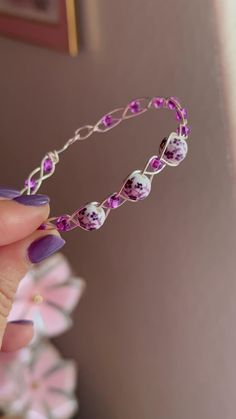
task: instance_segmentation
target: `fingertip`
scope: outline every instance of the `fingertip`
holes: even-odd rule
[[[9,322],[8,321],[8,325],[31,325],[33,326],[34,324],[32,320],[24,319],[20,319],[22,320],[13,320]]]
[[[18,190],[14,188],[8,187],[0,187],[0,199],[13,199],[18,196],[19,196],[21,192]]]
[[[20,320],[14,321],[8,323],[5,331],[2,344],[1,351],[5,352],[9,352],[16,351],[24,347],[30,343],[33,338],[34,334],[34,325],[32,321],[24,320]]]
[[[61,238],[57,231],[56,234],[43,234],[45,235],[39,237],[30,244],[27,251],[28,255],[28,259],[29,259],[31,263],[38,263],[42,261],[50,256],[62,248],[65,244],[65,240]]]
[[[49,204],[40,205],[36,206],[28,205],[23,205],[19,203],[14,200],[0,200],[0,247],[23,239],[33,233],[48,217],[50,210]]]
[[[38,207],[39,206],[43,206],[49,203],[50,202],[50,198],[46,195],[38,194],[34,194],[36,195],[21,195],[14,198],[14,201],[20,204],[27,206],[34,206]]]

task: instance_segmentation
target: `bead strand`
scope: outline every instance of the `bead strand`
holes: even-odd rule
[[[181,107],[179,100],[175,97],[164,98],[162,97],[154,97],[152,98],[142,98],[133,100],[125,107],[116,109],[103,116],[94,126],[90,125],[84,126],[75,131],[75,136],[66,143],[61,150],[48,153],[41,162],[41,166],[33,171],[28,178],[22,193],[36,193],[43,181],[53,174],[55,167],[59,160],[59,155],[75,142],[87,139],[95,132],[102,133],[112,129],[124,120],[140,115],[150,109],[168,109],[174,111],[176,119],[179,123],[176,132],[173,132],[161,142],[158,154],[151,157],[148,161],[143,170],[136,170],[129,175],[124,182],[119,192],[113,193],[100,203],[96,202],[89,203],[77,210],[71,215],[66,214],[58,217],[52,217],[39,228],[44,229],[56,228],[61,232],[69,231],[77,227],[81,228],[88,231],[97,230],[103,225],[111,210],[116,209],[128,201],[135,202],[145,199],[151,192],[152,181],[155,175],[159,173],[167,166],[177,166],[186,157],[188,149],[186,141],[190,131],[188,126],[186,109]],[[37,173],[41,174],[38,179],[34,178]]]

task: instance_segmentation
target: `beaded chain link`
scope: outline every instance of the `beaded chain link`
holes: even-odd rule
[[[133,100],[127,104],[127,106],[115,109],[104,116],[94,125],[85,125],[76,130],[74,136],[68,140],[61,149],[49,152],[45,156],[41,161],[41,165],[31,172],[26,181],[21,193],[34,194],[38,191],[43,181],[53,175],[56,165],[59,161],[59,155],[64,152],[67,148],[76,142],[86,140],[95,132],[102,133],[106,132],[112,129],[123,121],[140,115],[150,109],[158,109],[165,108],[174,111],[178,125],[177,129],[161,142],[158,154],[150,157],[143,170],[136,170],[129,175],[124,182],[118,192],[113,193],[100,203],[98,202],[92,202],[75,211],[72,215],[65,214],[58,217],[52,217],[39,227],[42,229],[57,229],[61,232],[69,231],[77,227],[90,231],[100,228],[104,223],[111,210],[118,208],[127,201],[136,202],[145,198],[150,194],[152,181],[155,175],[160,172],[167,166],[177,166],[186,157],[188,149],[186,141],[190,131],[187,120],[187,113],[186,109],[182,107],[179,100],[175,97],[164,98],[162,97],[155,97],[151,98],[141,98]]]

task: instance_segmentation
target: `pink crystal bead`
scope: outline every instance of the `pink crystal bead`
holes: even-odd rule
[[[178,106],[179,107],[181,107],[180,101],[179,98],[178,98],[174,96],[173,96],[169,98],[171,99],[170,100],[174,101]]]
[[[178,127],[177,129],[177,133],[178,135],[182,135],[186,137],[188,136],[190,132],[190,128],[188,126],[184,125],[182,127]]]
[[[28,187],[28,186],[30,187],[30,191],[33,192],[35,190],[36,186],[36,181],[37,180],[33,179],[28,180],[28,178],[25,182],[25,187],[29,188]]]
[[[43,165],[44,171],[45,173],[49,173],[51,172],[53,168],[53,164],[52,160],[48,157],[49,158],[46,158]]]
[[[137,113],[141,111],[140,104],[140,102],[136,100],[134,101],[132,101],[129,106],[129,110],[130,109],[132,113]]]
[[[163,107],[165,102],[165,99],[161,97],[157,97],[152,100],[152,104],[155,108],[159,109]]]
[[[168,108],[171,110],[172,110],[176,109],[176,105],[174,101],[170,99],[169,99],[167,103]]]
[[[150,164],[153,170],[156,171],[160,170],[165,164],[159,157],[155,157],[151,160]]]
[[[176,111],[176,117],[177,121],[181,121],[187,119],[187,111],[184,107],[183,109],[179,110]]]
[[[112,195],[107,199],[106,204],[108,208],[114,209],[118,207],[119,207],[119,206],[122,202],[121,196],[120,198],[119,195],[115,194],[114,194]]]
[[[110,127],[113,123],[113,119],[111,115],[108,114],[104,116],[102,120],[104,126],[106,127]]]
[[[182,113],[183,119],[187,119],[188,114],[187,116],[187,110],[184,108],[182,108]]]
[[[57,228],[60,232],[64,232],[70,230],[71,226],[70,217],[68,215],[64,215],[57,218],[56,222],[56,226]]]
[[[187,126],[183,126],[182,129],[182,135],[187,136],[188,136],[190,132],[190,128]]]
[[[38,228],[37,230],[46,230],[47,225],[45,224],[47,223],[42,223]]]

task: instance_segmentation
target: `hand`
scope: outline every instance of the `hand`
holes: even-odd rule
[[[13,301],[19,282],[25,275],[32,265],[41,261],[61,248],[65,243],[56,230],[46,231],[36,229],[48,218],[49,212],[49,198],[44,195],[20,195],[19,191],[7,188],[0,188],[0,349],[3,351],[14,351],[19,349],[29,343],[33,336],[33,322],[22,320],[7,323],[7,318],[10,312]]]

